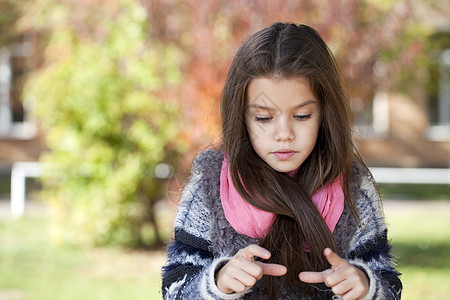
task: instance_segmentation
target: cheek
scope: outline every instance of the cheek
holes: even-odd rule
[[[310,144],[311,150],[315,147],[318,137],[318,133],[319,129],[318,128],[314,128],[316,129],[311,132],[311,136],[310,141],[311,139],[311,146]]]
[[[265,143],[263,141],[264,139],[265,138],[258,134],[259,133],[251,132],[253,133],[249,133],[250,140],[252,145],[254,149],[258,151],[259,149],[263,148]]]
[[[260,143],[258,143],[261,138],[259,133],[257,131],[258,128],[254,126],[250,126],[252,125],[247,122],[246,123],[246,128],[250,141],[250,143],[255,151],[258,152],[259,144]]]
[[[260,137],[264,136],[265,133],[267,133],[267,130],[257,124],[253,122],[246,122],[246,125],[247,131],[249,135],[252,140],[256,138],[260,138]]]
[[[262,129],[258,126],[248,126],[247,128],[247,132],[248,132],[251,144],[255,151],[258,153],[264,149],[267,144],[266,142],[265,144],[266,137],[264,136],[265,130],[260,130]]]
[[[305,148],[310,149],[314,148],[315,145],[317,140],[318,134],[318,127],[316,126],[311,126],[307,128],[302,128],[299,133],[300,141],[299,141],[303,146]]]

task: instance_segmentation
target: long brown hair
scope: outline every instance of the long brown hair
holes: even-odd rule
[[[229,160],[234,185],[245,201],[263,210],[275,213],[277,216],[266,237],[259,244],[272,253],[271,261],[288,266],[288,275],[278,283],[276,277],[268,278],[268,289],[275,293],[279,284],[286,286],[299,286],[298,273],[304,270],[321,271],[330,267],[322,253],[327,246],[338,252],[335,239],[310,198],[321,187],[330,183],[338,176],[342,176],[345,200],[356,218],[358,217],[349,192],[349,181],[351,166],[355,159],[360,160],[353,146],[351,130],[352,120],[349,106],[335,59],[328,47],[317,32],[309,26],[289,23],[276,23],[271,26],[263,29],[253,35],[244,42],[236,54],[231,64],[221,97],[221,109],[223,149]],[[308,80],[311,88],[319,100],[322,112],[322,119],[316,144],[311,154],[304,162],[298,173],[292,178],[286,174],[275,171],[257,155],[253,148],[245,125],[246,87],[252,79],[261,77],[287,79],[302,77]],[[306,244],[309,248],[309,252],[303,251]]]

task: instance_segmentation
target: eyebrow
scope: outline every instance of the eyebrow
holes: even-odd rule
[[[255,108],[267,110],[275,110],[275,108],[263,105],[255,104],[251,104],[246,107],[248,108]],[[297,105],[292,109],[296,109],[312,104],[317,103],[317,101],[311,99],[309,100],[308,100],[303,103]]]

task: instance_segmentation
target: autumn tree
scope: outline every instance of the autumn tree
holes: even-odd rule
[[[278,21],[308,24],[318,31],[330,47],[337,59],[348,86],[350,97],[355,107],[362,110],[369,105],[375,91],[382,89],[388,89],[404,80],[403,75],[414,73],[407,71],[415,68],[415,60],[422,50],[424,33],[413,16],[412,0],[386,1],[360,0],[317,1],[313,0],[295,1],[259,1],[223,0],[201,1],[189,0],[185,1],[141,0],[145,5],[150,16],[150,33],[161,41],[177,44],[184,52],[184,59],[181,67],[184,78],[179,91],[185,114],[191,122],[189,133],[191,140],[201,146],[219,138],[218,118],[219,114],[219,95],[232,57],[244,38],[264,27]],[[187,109],[195,104],[196,110]]]
[[[180,79],[176,48],[156,40],[147,34],[148,15],[138,2],[130,0],[110,1],[63,1],[37,0],[29,7],[23,21],[30,29],[39,31],[47,40],[45,51],[44,65],[36,70],[29,78],[26,90],[26,99],[34,103],[34,112],[43,127],[48,148],[41,158],[45,168],[42,180],[44,188],[43,195],[50,205],[56,225],[54,229],[59,242],[93,245],[116,244],[138,247],[162,243],[153,208],[155,201],[165,196],[165,182],[171,171],[168,164],[175,165],[182,146],[178,141],[178,106],[170,90],[177,89]]]

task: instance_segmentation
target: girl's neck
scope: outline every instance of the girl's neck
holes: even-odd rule
[[[298,167],[298,168],[292,171],[286,172],[286,175],[287,173],[290,177],[294,177],[297,173],[299,170],[301,166]]]

